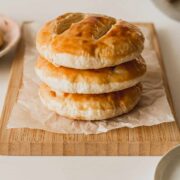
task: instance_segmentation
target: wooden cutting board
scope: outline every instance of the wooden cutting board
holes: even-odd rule
[[[176,145],[180,143],[180,133],[175,122],[169,123],[164,123],[159,125],[148,127],[140,127],[131,129],[129,128],[123,128],[98,135],[66,135],[47,132],[42,130],[22,129],[6,129],[6,125],[14,103],[15,103],[21,83],[24,51],[23,40],[22,40],[18,48],[18,52],[12,66],[11,72],[11,76],[7,93],[0,123],[0,154],[3,155],[73,155],[71,156],[78,155],[127,155],[161,155],[166,152],[171,148]],[[157,53],[163,72],[163,76],[166,89],[167,96],[173,113],[174,113],[173,105],[170,92],[169,90],[165,72],[163,66],[162,56],[161,56],[158,42],[156,33],[153,24],[147,23],[138,23],[147,27],[151,30],[151,32],[153,45]]]

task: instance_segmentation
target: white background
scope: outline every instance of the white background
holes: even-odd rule
[[[170,86],[177,114],[177,120],[180,116],[180,111],[177,110],[180,108],[180,98],[179,94],[180,90],[180,70],[180,23],[177,22],[167,17],[158,10],[150,0],[71,0],[0,0],[0,14],[4,14],[11,17],[19,22],[26,20],[40,20],[45,21],[65,12],[74,11],[102,13],[124,19],[129,21],[144,22],[154,22],[158,32],[163,56]],[[47,180],[45,179],[78,180],[103,179],[142,180],[152,180],[153,178],[155,168],[160,158],[161,157],[103,157],[99,158],[95,157],[87,158],[84,157],[78,158],[67,157],[69,158],[55,157],[0,157],[0,180],[8,180],[13,179],[21,180],[40,179]],[[9,75],[9,69],[11,65],[12,54],[0,59],[0,112],[1,112],[6,91]]]

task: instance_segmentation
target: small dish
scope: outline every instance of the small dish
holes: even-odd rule
[[[169,151],[167,154],[165,154],[158,164],[156,168],[154,180],[180,180],[180,145],[177,146]]]
[[[20,28],[18,24],[16,22],[9,18],[4,16],[5,15],[0,15],[0,29],[2,32],[4,37],[3,37],[5,42],[3,46],[0,50],[0,57],[4,56],[6,54],[12,49],[15,47],[18,42],[20,38],[21,32],[20,33]]]
[[[176,20],[180,21],[180,1],[178,0],[152,0],[157,7],[164,13],[170,17]]]

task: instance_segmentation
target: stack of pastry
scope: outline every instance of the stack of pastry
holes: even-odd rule
[[[102,120],[121,115],[128,112],[133,109],[140,99],[142,91],[141,81],[146,71],[146,66],[144,60],[141,56],[144,42],[144,37],[138,28],[127,22],[103,15],[78,13],[67,13],[45,24],[38,33],[36,41],[37,48],[40,55],[35,68],[37,74],[43,83],[40,87],[39,92],[40,98],[42,102],[46,107],[62,116],[78,120]]]

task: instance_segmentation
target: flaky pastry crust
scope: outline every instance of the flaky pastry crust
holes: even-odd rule
[[[57,94],[53,91],[46,85],[42,84],[39,91],[40,98],[43,104],[49,109],[59,114],[59,115],[67,117],[72,119],[83,120],[99,120],[108,119],[128,112],[134,108],[134,107],[138,102],[140,98],[142,90],[142,88],[141,84],[137,84],[137,85],[127,89],[120,91],[110,93],[100,94],[77,94],[63,93]]]
[[[68,68],[61,66],[62,67],[57,67],[52,64],[45,59],[41,57],[39,57],[36,64],[35,70],[40,79],[50,87],[56,92],[78,93],[83,94],[97,94],[110,92],[122,90],[133,86],[141,81],[146,71],[146,67],[144,59],[140,57],[134,60],[112,67],[105,68],[96,70],[83,70]]]
[[[135,26],[129,23],[122,20],[118,20],[114,18],[108,16],[96,14],[74,13],[66,13],[49,22],[44,25],[38,33],[36,41],[37,48],[40,54],[47,59],[52,63],[57,66],[63,66],[72,68],[83,69],[96,69],[113,66],[129,61],[137,57],[142,52],[143,48],[144,39],[143,35],[139,29]]]

